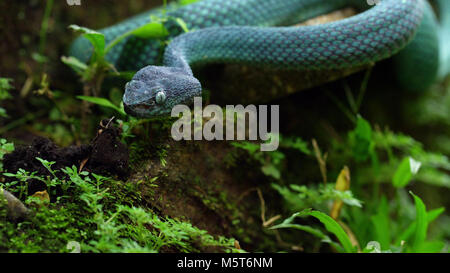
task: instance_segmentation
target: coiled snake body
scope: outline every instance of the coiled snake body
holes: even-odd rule
[[[129,38],[119,44],[109,52],[106,58],[121,70],[139,70],[126,86],[123,101],[128,114],[141,118],[168,115],[176,104],[191,104],[195,96],[201,95],[202,89],[200,82],[194,77],[191,67],[213,63],[237,63],[303,71],[314,70],[344,69],[370,64],[396,55],[395,63],[400,84],[409,89],[426,89],[436,78],[445,76],[450,71],[450,0],[435,0],[440,14],[439,22],[430,4],[424,0],[383,0],[373,7],[365,0],[204,0],[181,8],[169,7],[168,16],[182,19],[192,31],[184,34],[175,24],[167,27],[174,38],[165,50],[161,67],[157,66],[161,43],[153,40],[144,40],[134,37]],[[289,26],[310,18],[342,8],[349,5],[364,11],[360,14],[340,21],[314,26]],[[101,31],[109,41],[121,34],[148,22],[149,15],[161,14],[161,10],[152,10]],[[86,40],[80,38],[71,46],[71,54],[87,62],[92,51]]]

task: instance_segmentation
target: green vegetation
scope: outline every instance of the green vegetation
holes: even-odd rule
[[[164,23],[172,19],[187,33],[187,26],[180,18],[149,18],[148,24],[128,32],[107,44],[103,34],[85,27],[73,25],[69,28],[86,37],[94,47],[94,54],[87,65],[76,58],[57,55],[67,46],[55,43],[47,35],[71,36],[65,25],[59,31],[54,25],[59,19],[51,11],[61,6],[55,1],[45,1],[39,34],[22,34],[19,40],[25,45],[18,55],[17,77],[0,78],[0,193],[6,190],[12,193],[30,208],[32,216],[17,224],[7,220],[5,202],[0,195],[0,252],[72,252],[79,243],[81,252],[204,252],[287,251],[324,252],[390,252],[401,253],[428,252],[448,252],[450,237],[450,218],[448,214],[448,191],[450,187],[450,82],[438,84],[424,94],[403,94],[402,102],[387,103],[385,97],[377,98],[382,88],[371,82],[372,68],[356,77],[359,92],[355,97],[345,79],[344,89],[321,93],[321,104],[315,108],[330,110],[331,114],[316,115],[318,111],[307,107],[308,96],[280,101],[283,107],[296,109],[285,116],[285,124],[293,123],[280,138],[280,148],[273,152],[260,152],[260,143],[244,141],[227,143],[175,142],[170,139],[171,119],[140,120],[126,115],[121,99],[122,89],[113,80],[129,79],[135,71],[118,71],[105,58],[106,53],[128,36],[161,39],[166,45],[169,41]],[[82,165],[54,169],[55,162],[37,158],[50,174],[45,176],[21,169],[16,173],[8,173],[3,169],[5,155],[30,142],[29,136],[45,136],[61,146],[86,143],[96,135],[99,121],[115,116],[114,125],[121,129],[120,139],[130,150],[131,178],[122,180],[83,171]],[[30,194],[27,187],[30,180],[40,181],[48,187],[46,193]],[[297,130],[298,122],[305,116],[316,120]],[[66,81],[55,69],[76,75]],[[174,4],[187,5],[197,0],[181,0]],[[16,15],[24,17],[28,9],[23,8]],[[323,120],[332,120],[323,126]]]
[[[44,181],[48,186],[50,196],[56,196],[56,189],[63,190],[55,202],[48,203],[34,196],[28,196],[25,203],[33,209],[34,215],[30,221],[26,221],[17,225],[1,220],[0,225],[1,242],[0,250],[12,252],[68,252],[72,250],[67,248],[68,242],[78,242],[81,246],[81,252],[157,252],[163,250],[170,250],[182,252],[196,252],[208,247],[216,247],[226,252],[239,250],[234,248],[234,240],[221,237],[216,239],[205,231],[192,226],[190,223],[164,217],[160,217],[150,210],[130,205],[141,199],[136,185],[125,184],[120,181],[85,172],[79,172],[76,167],[59,170],[67,175],[67,179],[58,179],[56,175],[58,171],[50,167],[55,163],[40,159],[43,165],[52,173],[52,177],[40,177],[22,170],[16,174],[5,173],[4,175],[18,179],[13,183],[5,184],[4,188],[19,197],[26,196],[27,187],[25,182],[32,178]]]
[[[10,85],[11,79],[4,78],[0,78],[0,103],[3,99],[4,100],[11,98],[11,94],[10,96],[9,91],[13,87]],[[0,107],[0,117],[7,117],[6,111],[4,108]]]
[[[436,237],[431,239],[427,232],[429,224],[436,220],[445,210],[443,207],[427,211],[421,198],[410,192],[411,198],[407,198],[405,187],[414,180],[446,188],[448,185],[443,177],[447,177],[448,159],[443,155],[425,151],[422,144],[407,136],[390,132],[373,131],[369,122],[359,116],[357,118],[355,129],[348,133],[347,141],[340,143],[335,142],[328,154],[330,163],[341,162],[345,164],[352,164],[352,190],[343,191],[336,189],[334,183],[325,180],[325,184],[315,183],[308,185],[291,184],[283,187],[283,163],[285,156],[281,150],[269,153],[259,152],[259,146],[248,142],[232,144],[238,148],[246,150],[253,159],[261,164],[261,172],[273,179],[272,187],[282,196],[289,211],[296,212],[281,223],[271,227],[271,229],[297,229],[311,234],[332,246],[338,252],[443,252],[446,244],[441,238],[448,232],[445,223],[441,223],[442,232]],[[319,153],[313,155],[306,143],[298,139],[294,142],[288,139],[284,144],[281,137],[281,148],[294,148],[310,157],[316,156],[319,165],[325,162]],[[296,218],[302,218],[306,216],[313,216],[322,222],[326,231],[337,238],[338,242],[333,241],[330,237],[315,225],[306,225],[295,223]],[[329,216],[330,204],[341,200],[347,208],[343,209],[341,219],[334,219]],[[388,157],[383,162],[379,159],[384,151]],[[383,183],[384,190],[380,189],[380,183],[390,181],[391,185]],[[388,195],[388,191],[394,191],[393,198]],[[327,177],[327,173],[322,173],[323,178]],[[410,213],[415,206],[415,213]],[[337,171],[327,170],[332,173]],[[333,155],[339,155],[338,159]]]

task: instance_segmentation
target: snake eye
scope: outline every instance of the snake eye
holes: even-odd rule
[[[156,94],[155,99],[155,100],[157,104],[162,104],[164,103],[166,99],[166,95],[164,91],[160,91]]]

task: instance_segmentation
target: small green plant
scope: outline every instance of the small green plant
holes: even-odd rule
[[[105,73],[112,72],[112,75],[122,75],[118,72],[117,72],[113,65],[106,60],[106,56],[111,49],[128,37],[133,36],[143,39],[163,39],[168,37],[169,33],[164,24],[170,20],[174,20],[185,32],[189,31],[186,26],[185,22],[180,18],[170,18],[164,14],[162,17],[151,17],[148,23],[138,27],[120,35],[110,42],[111,43],[106,44],[104,34],[88,28],[75,25],[70,25],[69,28],[75,31],[82,33],[82,36],[88,40],[93,45],[93,53],[88,65],[73,57],[62,57],[62,61],[73,69],[77,73],[81,76],[82,81],[86,84],[89,83],[94,85],[90,88],[95,88],[94,91],[98,91],[105,76]],[[124,72],[123,75],[128,77],[129,73]],[[98,92],[94,92],[91,94],[98,94]]]
[[[3,161],[4,155],[8,153],[13,152],[15,148],[13,143],[8,143],[6,139],[4,139],[0,138],[0,172],[4,171],[3,170]]]
[[[114,104],[109,100],[105,98],[98,97],[84,96],[77,96],[77,98],[91,103],[99,105],[105,107],[110,108],[116,111],[122,115],[122,116],[126,116],[125,109],[124,111],[123,103],[121,103],[119,107]]]
[[[45,52],[47,41],[47,35],[49,26],[50,16],[53,8],[54,2],[54,0],[47,0],[46,3],[44,14],[39,34],[39,51],[32,54],[32,58],[39,63],[42,64],[46,63],[49,57],[45,56]]]
[[[362,207],[362,202],[354,197],[352,191],[342,191],[336,190],[332,184],[323,185],[319,183],[318,187],[293,184],[289,185],[289,188],[281,186],[275,183],[270,184],[283,198],[288,205],[291,211],[300,211],[312,207],[316,209],[325,209],[329,203],[337,199],[343,201],[346,205],[351,206]]]
[[[165,26],[165,23],[172,20],[178,24],[185,33],[189,31],[184,21],[180,18],[172,18],[166,15],[166,2],[161,17],[150,17],[148,23],[131,30],[117,37],[107,44],[104,34],[88,28],[70,24],[69,28],[82,34],[82,36],[90,42],[93,48],[93,53],[88,64],[84,63],[73,56],[61,58],[62,62],[69,66],[79,75],[84,86],[82,96],[77,96],[77,98],[83,100],[82,122],[86,120],[86,113],[87,103],[91,103],[112,109],[129,121],[123,121],[122,124],[125,129],[124,139],[133,135],[130,132],[133,128],[146,122],[145,120],[138,120],[127,115],[124,110],[123,103],[117,105],[108,99],[91,95],[99,94],[105,77],[110,76],[121,76],[130,79],[134,73],[133,71],[123,72],[117,71],[113,64],[109,63],[107,59],[108,52],[118,44],[130,36],[134,36],[143,39],[169,39],[169,33]]]
[[[222,237],[216,238],[186,222],[168,218],[160,218],[150,210],[133,206],[133,200],[139,200],[138,191],[128,184],[105,177],[84,171],[80,172],[75,166],[56,170],[52,169],[53,162],[37,158],[50,173],[50,177],[43,177],[21,170],[15,174],[3,174],[16,179],[15,183],[4,184],[4,188],[18,195],[34,211],[34,215],[31,219],[21,223],[17,227],[7,221],[0,221],[0,251],[17,252],[68,252],[68,243],[76,241],[81,245],[81,252],[158,252],[168,248],[175,249],[182,252],[193,252],[200,251],[202,247],[217,247],[227,251],[240,251],[234,248],[234,240]],[[26,182],[30,179],[37,179],[46,183],[51,197],[56,197],[56,201],[45,205],[26,192]],[[61,188],[59,192],[51,190],[57,187]],[[58,174],[65,174],[61,180]],[[32,204],[42,204],[37,206]]]
[[[391,244],[391,231],[392,227],[389,220],[389,214],[386,199],[380,203],[381,207],[377,214],[371,217],[374,227],[374,238],[368,242],[366,247],[361,252],[374,252],[379,251],[390,252],[423,253],[434,253],[441,252],[444,247],[444,243],[440,241],[433,241],[427,240],[427,228],[430,222],[436,219],[445,210],[442,208],[427,212],[422,200],[411,192],[415,202],[416,212],[416,216],[414,221],[410,223],[407,229],[399,235],[398,239]],[[339,252],[343,252],[350,253],[357,252],[356,246],[361,245],[356,242],[352,241],[347,231],[344,230],[341,224],[323,212],[307,209],[292,215],[280,224],[271,227],[271,229],[279,229],[288,228],[301,230],[309,233],[319,238],[323,242],[329,243]],[[321,230],[311,226],[298,224],[294,222],[297,217],[313,216],[323,223],[326,230],[337,238],[339,243],[335,242],[328,236],[324,234]],[[374,242],[377,247],[373,249]]]
[[[0,78],[0,101],[8,99],[12,98],[11,97],[11,94],[10,96],[9,92],[13,87],[11,86],[11,82],[12,80],[8,78]],[[7,117],[7,114],[5,109],[1,107],[0,108],[0,117]]]
[[[179,0],[179,4],[182,5],[188,5],[199,1],[201,0]]]
[[[299,212],[294,214],[290,217],[283,221],[281,224],[271,227],[271,229],[290,228],[298,229],[312,234],[319,238],[324,242],[326,242],[330,244],[334,247],[340,252],[344,252],[351,253],[356,252],[355,247],[353,247],[350,238],[340,225],[336,221],[326,214],[322,212],[309,209]],[[295,224],[292,222],[298,217],[305,217],[308,216],[312,216],[318,219],[324,225],[326,230],[338,238],[339,244],[331,240],[329,236],[325,235],[323,232],[318,229],[303,225]]]
[[[282,167],[285,157],[285,156],[281,149],[289,149],[294,150],[307,155],[311,155],[312,153],[309,148],[307,143],[300,138],[296,138],[282,137],[280,134],[279,139],[279,145],[280,149],[270,152],[266,152],[260,151],[260,144],[246,141],[236,142],[230,143],[235,147],[247,151],[252,158],[261,164],[261,170],[265,175],[273,178],[277,180],[281,178],[282,171]]]
[[[271,229],[291,228],[307,232],[332,245],[335,250],[341,252],[433,252],[440,252],[444,249],[445,241],[431,237],[427,226],[444,212],[444,207],[427,211],[421,198],[411,193],[413,202],[405,189],[415,181],[430,183],[446,187],[446,179],[450,161],[444,155],[426,151],[421,143],[406,135],[395,134],[388,130],[382,131],[377,127],[373,131],[371,124],[360,116],[356,116],[356,127],[348,133],[346,141],[334,142],[328,154],[328,162],[335,166],[350,165],[352,170],[352,189],[347,191],[339,191],[329,184],[305,185],[289,184],[289,187],[283,186],[284,181],[278,181],[271,186],[283,197],[289,212],[296,212],[280,224]],[[325,229],[339,240],[335,242],[327,234],[314,226],[301,224],[296,221],[306,215],[316,216],[325,225]],[[330,210],[330,203],[338,199],[345,205],[340,214],[340,219],[334,220],[324,213]],[[337,172],[328,166],[329,177]],[[393,199],[385,193],[395,191]],[[359,197],[363,202],[353,197],[353,193]],[[310,208],[318,211],[311,215]],[[430,180],[438,178],[440,182]],[[371,194],[366,190],[372,188]]]
[[[372,129],[370,123],[358,115],[355,129],[349,132],[348,137],[349,141],[349,145],[352,149],[353,157],[358,161],[364,161],[371,157],[375,156],[374,151],[375,144],[372,137]]]
[[[446,155],[428,151],[423,148],[423,144],[409,136],[394,133],[389,130],[383,131],[376,131],[374,135],[374,139],[377,150],[384,152],[387,156],[390,164],[384,168],[388,169],[398,165],[396,172],[397,172],[394,184],[401,186],[410,182],[410,180],[400,181],[399,178],[403,176],[400,174],[410,169],[415,176],[415,180],[433,185],[445,187],[450,187],[450,177],[447,172],[450,170],[450,161]]]

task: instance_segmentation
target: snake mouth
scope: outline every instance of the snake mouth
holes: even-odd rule
[[[145,118],[149,117],[148,113],[151,108],[151,106],[142,104],[136,105],[131,106],[124,104],[124,109],[127,114],[140,118]]]
[[[132,116],[139,118],[148,118],[161,117],[170,116],[170,111],[168,112],[164,111],[164,108],[160,108],[153,100],[149,103],[146,102],[142,103],[132,104],[128,104],[124,102],[124,109],[126,113]]]
[[[134,110],[133,112],[132,107],[128,106],[129,105],[124,104],[124,111],[128,114],[130,115],[134,115]]]

